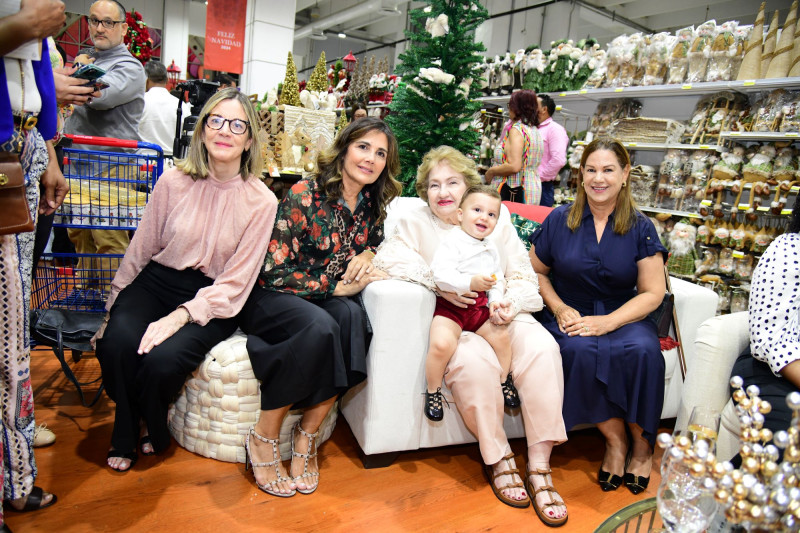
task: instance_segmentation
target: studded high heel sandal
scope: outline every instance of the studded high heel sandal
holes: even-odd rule
[[[247,471],[251,467],[253,468],[254,480],[255,478],[255,467],[275,467],[276,479],[263,485],[259,484],[256,478],[256,484],[259,489],[271,495],[279,497],[290,497],[296,495],[296,490],[286,493],[276,491],[275,488],[279,483],[286,482],[293,482],[290,478],[281,476],[278,466],[280,463],[280,453],[278,448],[279,440],[266,438],[260,435],[251,427],[245,441],[246,455],[246,461],[245,466]],[[265,462],[253,463],[249,443],[251,434],[261,441],[272,445],[273,451],[273,461]]]
[[[297,492],[304,494],[311,494],[318,488],[319,482],[319,472],[308,472],[309,459],[317,457],[317,451],[315,439],[319,436],[319,431],[312,433],[305,432],[298,421],[293,428],[292,433],[292,457],[304,458],[303,472],[301,475],[293,477],[292,480],[296,485],[302,482],[308,487],[310,485],[305,481],[310,478],[316,478],[316,483],[310,488],[303,489],[297,488]],[[296,431],[308,439],[308,444],[306,453],[300,453],[295,451],[295,433]]]

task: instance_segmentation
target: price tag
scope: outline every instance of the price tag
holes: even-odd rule
[[[559,93],[559,97],[563,97],[566,96],[567,93],[565,92],[561,92],[563,93]]]
[[[579,94],[587,94],[588,92],[588,90],[586,89],[581,89],[579,92]]]
[[[737,259],[741,259],[744,258],[745,255],[743,251],[738,250],[734,250],[732,253],[732,257]]]
[[[712,201],[711,200],[705,199],[700,202],[700,205],[706,206],[708,207],[712,205]]]
[[[629,147],[636,147],[637,145],[637,143],[635,142],[630,142],[625,144]]]
[[[784,209],[781,211],[781,215],[788,216],[786,215],[791,215],[792,211],[791,209]]]
[[[712,149],[711,148],[711,146],[709,145],[700,144],[699,149],[704,150]]]
[[[790,137],[798,137],[800,134],[797,132],[787,132],[786,131],[785,136]]]
[[[556,105],[556,111],[560,111],[562,110],[562,106],[560,105]]]
[[[614,92],[619,93],[619,92],[623,92],[624,88],[620,87],[621,88],[616,88],[615,87]]]
[[[790,189],[790,191],[795,192],[800,191],[800,186],[792,186]]]
[[[738,209],[742,211],[745,211],[750,208],[750,204],[738,204]]]
[[[480,110],[481,114],[485,114],[487,112],[486,109],[482,109]]]
[[[683,90],[688,90],[692,89],[692,84],[685,84],[681,86]]]
[[[759,206],[756,211],[767,212],[770,210],[770,207],[766,206]]]
[[[728,132],[728,135],[731,136],[741,136],[742,134],[742,132],[736,131],[732,132]]]
[[[743,86],[747,87],[750,86],[754,86],[755,84],[755,80],[746,80],[743,82]]]

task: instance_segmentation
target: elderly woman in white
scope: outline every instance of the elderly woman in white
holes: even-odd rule
[[[567,507],[553,486],[549,461],[552,447],[567,440],[561,410],[563,395],[563,375],[559,349],[555,339],[529,314],[543,307],[537,281],[524,246],[507,218],[501,218],[490,237],[500,252],[502,268],[507,282],[506,296],[511,302],[510,309],[500,313],[500,321],[509,325],[512,350],[511,370],[518,390],[528,447],[526,476],[520,476],[503,426],[504,400],[501,385],[504,378],[498,359],[487,342],[475,333],[462,333],[456,351],[446,367],[445,382],[468,429],[476,436],[493,492],[502,502],[514,507],[528,507],[532,498],[537,515],[547,524],[557,526],[567,522]],[[481,183],[474,162],[453,148],[441,146],[426,154],[417,172],[417,193],[428,204],[407,212],[399,222],[396,230],[379,248],[372,264],[394,278],[417,282],[436,292],[430,265],[440,241],[458,224],[457,209],[463,195],[469,186]],[[461,296],[437,291],[444,298],[461,308],[474,303],[475,292]]]

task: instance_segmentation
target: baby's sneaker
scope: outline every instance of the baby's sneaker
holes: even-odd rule
[[[521,403],[517,390],[514,385],[512,379],[512,374],[508,373],[505,383],[501,383],[505,405],[510,408],[516,408],[520,407]]]

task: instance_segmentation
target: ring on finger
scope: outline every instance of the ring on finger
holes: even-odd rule
[[[589,328],[585,326],[583,326],[584,331],[587,333],[589,332]]]

